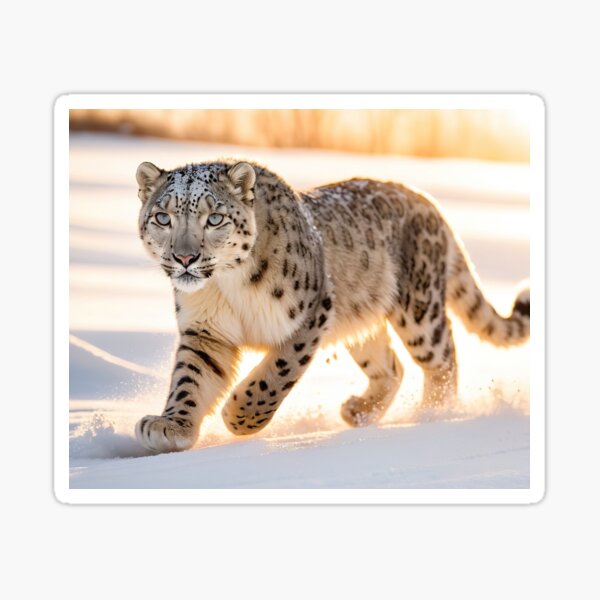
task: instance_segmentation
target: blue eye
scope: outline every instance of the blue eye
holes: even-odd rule
[[[161,225],[165,226],[170,224],[171,220],[170,216],[166,213],[162,212],[158,212],[155,216],[157,222]]]
[[[211,214],[210,214],[207,220],[209,225],[213,226],[217,226],[223,221],[224,217],[223,215],[217,213],[213,213]]]

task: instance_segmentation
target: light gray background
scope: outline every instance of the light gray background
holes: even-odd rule
[[[60,594],[60,598],[157,597],[188,595],[209,599],[234,595],[297,598],[317,597],[424,598],[522,598],[550,593],[586,598],[597,593],[595,541],[597,537],[598,390],[597,249],[600,198],[596,181],[599,131],[596,57],[599,44],[591,3],[573,1],[566,6],[531,3],[422,2],[402,5],[376,1],[332,7],[318,1],[269,7],[269,3],[127,3],[106,1],[92,5],[65,2],[13,5],[1,42],[3,61],[2,144],[3,164],[3,377],[5,382],[2,454],[2,548],[4,556],[4,586],[16,598]],[[547,263],[548,479],[546,500],[532,507],[212,507],[71,507],[58,504],[52,496],[51,314],[52,102],[64,92],[211,91],[507,91],[540,93],[546,100],[548,119],[548,249]]]

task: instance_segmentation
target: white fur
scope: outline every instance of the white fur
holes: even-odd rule
[[[180,309],[178,316],[179,328],[183,331],[197,322],[205,323],[218,335],[234,344],[240,345],[244,343],[244,332],[239,319],[213,278],[205,285],[204,289],[189,293],[181,293],[178,298]]]
[[[265,292],[243,284],[239,274],[233,272],[220,275],[216,280],[221,291],[243,333],[245,344],[260,346],[266,345],[271,346],[279,344],[291,336],[301,323],[299,319],[295,321],[290,320],[286,304],[265,297]]]
[[[172,277],[171,280],[175,288],[180,291],[186,293],[192,293],[204,289],[209,281],[209,279],[205,278],[197,278],[197,280],[189,283],[185,283],[176,277]]]

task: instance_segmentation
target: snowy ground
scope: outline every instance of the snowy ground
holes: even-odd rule
[[[70,147],[70,284],[69,422],[70,488],[285,488],[522,489],[530,487],[529,345],[504,351],[481,343],[456,321],[454,326],[460,366],[460,408],[426,422],[413,413],[423,379],[399,342],[397,348],[407,373],[396,401],[380,425],[351,431],[339,417],[339,407],[348,394],[360,392],[367,382],[342,347],[321,352],[266,430],[251,438],[235,439],[215,415],[204,422],[197,447],[184,453],[151,456],[133,438],[133,425],[142,415],[160,413],[166,395],[175,329],[170,284],[145,255],[136,234],[136,221],[139,204],[134,176],[137,165],[147,159],[165,168],[225,156],[245,157],[264,163],[297,187],[308,187],[352,176],[365,176],[403,181],[434,194],[465,243],[491,300],[501,312],[509,312],[518,282],[529,276],[529,171],[527,166],[443,160],[423,160],[310,151],[261,149],[125,137],[107,134],[73,134]],[[248,355],[243,370],[249,370],[260,357]]]

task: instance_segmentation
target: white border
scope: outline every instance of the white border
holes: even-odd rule
[[[190,504],[511,504],[528,504],[542,501],[545,491],[545,104],[539,96],[531,94],[194,94],[185,95],[156,94],[75,94],[59,96],[54,106],[54,493],[59,501],[71,504],[147,504],[151,503]],[[197,489],[191,490],[69,489],[68,399],[69,395],[69,218],[69,110],[78,108],[95,109],[225,109],[279,108],[384,109],[515,109],[530,111],[531,230],[530,275],[532,300],[535,307],[531,318],[530,445],[530,488],[518,490],[495,490],[317,489],[296,490],[280,489]]]

